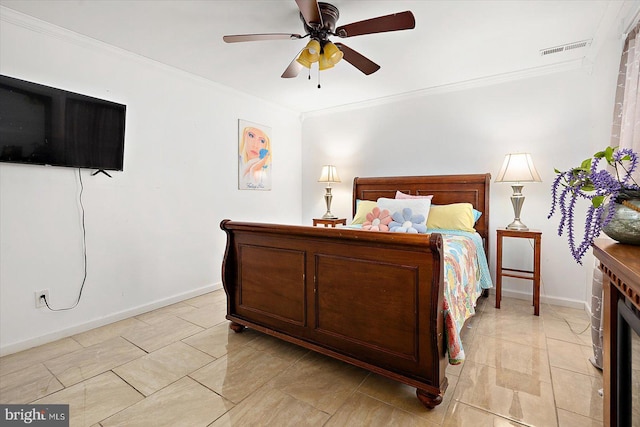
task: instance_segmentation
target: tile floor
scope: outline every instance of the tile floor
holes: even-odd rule
[[[493,297],[480,300],[476,316],[465,326],[463,337],[467,358],[463,365],[448,367],[449,386],[442,404],[432,411],[424,408],[415,397],[415,389],[250,330],[238,335],[230,331],[224,317],[226,308],[225,293],[221,290],[32,349],[0,358],[0,403],[70,403],[71,426],[322,426],[590,426],[602,426],[601,373],[590,364],[591,342],[588,318],[585,311],[542,305],[540,317],[532,316],[532,306],[525,301],[504,298],[501,310],[495,310]]]

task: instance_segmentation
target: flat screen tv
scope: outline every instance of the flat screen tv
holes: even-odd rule
[[[123,171],[123,166],[126,105],[115,103],[6,76],[0,74],[0,162],[6,162]]]

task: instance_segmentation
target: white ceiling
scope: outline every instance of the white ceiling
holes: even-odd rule
[[[313,69],[310,82],[305,68],[296,79],[281,79],[281,74],[306,43],[308,39],[249,42],[229,44],[223,42],[222,35],[277,32],[304,34],[295,0],[202,0],[198,1],[108,0],[0,0],[0,5],[253,95],[302,113],[475,81],[551,70],[572,64],[581,64],[593,58],[603,39],[611,30],[622,32],[630,11],[638,10],[638,0],[610,1],[515,1],[436,1],[328,0],[341,11],[337,26],[382,15],[409,10],[414,13],[416,29],[332,40],[340,41],[381,65],[381,69],[368,77],[345,61],[320,74],[322,89],[317,89],[318,71]],[[591,39],[589,47],[544,56],[540,55],[540,49]]]

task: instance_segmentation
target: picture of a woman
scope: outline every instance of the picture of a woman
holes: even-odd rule
[[[271,190],[271,154],[270,129],[264,126],[244,121],[239,119],[239,189],[246,189]]]

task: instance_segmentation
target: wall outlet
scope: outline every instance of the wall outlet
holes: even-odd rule
[[[35,291],[34,296],[35,294],[35,307],[37,308],[46,307],[45,298],[48,300],[49,298],[49,291],[47,290],[42,290],[38,291]]]

